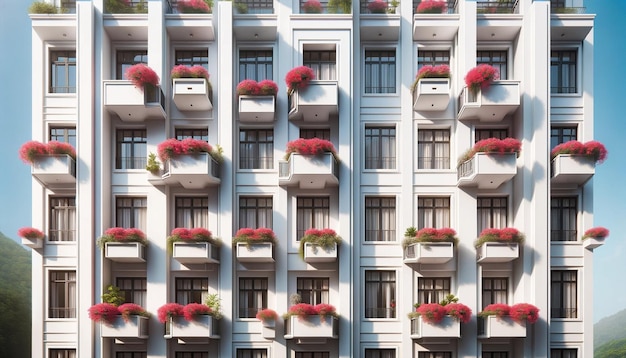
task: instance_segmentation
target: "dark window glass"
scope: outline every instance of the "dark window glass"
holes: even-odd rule
[[[300,295],[302,303],[306,303],[314,305],[322,303],[329,304],[329,278],[325,277],[303,277],[305,278],[299,277],[297,280],[297,294]]]
[[[239,153],[240,159],[239,163],[240,169],[273,169],[274,157],[274,138],[272,129],[259,130],[251,129],[241,129],[239,137]]]
[[[396,93],[396,54],[395,50],[388,51],[376,50],[365,50],[365,93],[377,93],[381,94],[388,93]]]
[[[273,50],[241,50],[239,53],[239,81],[246,79],[251,79],[257,81],[261,81],[265,79],[273,80]]]
[[[438,303],[442,301],[450,292],[450,278],[440,277],[442,278],[431,278],[419,277],[418,282],[418,304],[434,303]]]
[[[447,128],[443,130],[418,130],[418,169],[450,169],[450,132]]]
[[[418,200],[418,229],[426,228],[430,227],[435,228],[445,228],[450,226],[450,199],[446,197],[420,197]]]
[[[204,303],[204,302],[208,296],[208,278],[179,278],[181,277],[175,279],[176,302],[183,305],[191,303]]]
[[[116,169],[145,169],[147,161],[147,135],[145,129],[118,129],[116,133]]]
[[[551,197],[551,241],[577,241],[577,197]]]
[[[51,51],[50,56],[51,65],[50,74],[50,93],[76,93],[76,51]]]
[[[127,69],[132,66],[136,64],[142,63],[147,64],[148,60],[147,50],[122,50],[116,52],[116,80],[124,80],[126,79],[124,75]]]
[[[383,271],[375,270],[373,271],[365,271],[365,318],[396,318],[395,308],[396,284],[396,271]]]
[[[551,318],[577,318],[577,271],[571,270],[552,270],[551,275]]]
[[[239,228],[262,228],[260,227],[272,228],[273,223],[272,216],[273,210],[272,197],[240,197],[239,202]]]
[[[395,127],[367,127],[365,130],[365,169],[396,169],[396,131]]]
[[[257,313],[262,309],[267,308],[268,284],[268,278],[251,278],[247,277],[239,279],[239,318],[255,318]]]
[[[396,201],[395,197],[365,197],[365,223],[366,227],[365,232],[365,241],[396,241]]]
[[[574,50],[563,50],[557,51],[551,51],[551,69],[550,73],[551,77],[551,93],[577,93],[577,71],[576,67],[577,63],[577,52]]]
[[[487,64],[492,66],[496,68],[499,72],[501,81],[508,79],[508,70],[507,66],[508,60],[508,52],[505,50],[490,50],[488,51],[477,51],[477,64]]]

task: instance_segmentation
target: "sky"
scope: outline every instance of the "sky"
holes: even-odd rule
[[[622,19],[626,11],[626,0],[584,0],[588,13],[595,13],[595,88],[595,139],[605,144],[609,152],[609,159],[597,167],[594,179],[594,216],[595,226],[605,226],[611,233],[605,245],[594,251],[594,322],[626,308],[626,287],[623,276],[626,268],[626,190],[623,186],[626,180],[626,146],[622,137],[626,132],[626,122],[620,104],[624,104],[623,84],[626,80],[624,61],[626,57],[626,43],[620,35],[626,33],[626,22]],[[0,91],[0,144],[6,151],[0,174],[0,232],[17,240],[17,230],[21,227],[31,225],[31,185],[30,166],[21,162],[17,154],[20,146],[31,138],[31,23],[26,11],[31,1],[25,0],[0,0],[0,50],[6,54],[0,57],[0,76],[5,82]]]

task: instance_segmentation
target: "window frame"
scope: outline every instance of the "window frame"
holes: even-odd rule
[[[363,129],[363,149],[364,147],[363,168],[364,171],[397,171],[398,153],[398,146],[397,127],[395,123],[393,124],[380,125],[378,124],[366,124]],[[378,139],[378,144],[375,149],[368,145],[368,142],[370,142],[374,139]],[[383,156],[384,151],[386,146],[390,155],[387,157]],[[368,134],[368,132],[373,130],[377,130],[377,134]],[[388,142],[387,146],[383,142],[383,138]],[[393,133],[386,134],[387,131],[393,131]],[[374,165],[370,165],[368,164],[374,161]],[[378,155],[372,155],[373,151]]]
[[[363,319],[367,321],[372,320],[398,320],[398,314],[395,305],[399,297],[398,292],[398,271],[392,268],[384,269],[376,267],[378,268],[363,268],[363,288],[364,292],[363,315]],[[380,285],[380,294],[386,294],[382,291],[389,291],[390,294],[389,307],[380,307],[381,304],[386,304],[384,297],[382,301],[377,288],[376,302],[371,302],[372,304],[376,304],[376,307],[368,307],[369,300],[367,293],[369,290],[369,284]],[[368,280],[368,273],[378,273],[380,276],[378,280]],[[384,280],[381,275],[384,273],[389,274],[393,273],[393,280]],[[367,310],[384,310],[384,317],[380,317],[379,311],[372,315]],[[394,287],[384,287],[385,284],[392,284]]]
[[[500,75],[499,80],[510,80],[513,75],[513,63],[512,46],[509,42],[500,46],[498,45],[492,45],[490,44],[485,46],[480,44],[477,46],[475,55],[476,59],[476,65],[483,64],[487,64],[491,65],[497,69]],[[493,52],[502,52],[506,53],[506,73],[504,77],[501,72],[502,62],[493,62]],[[488,62],[478,60],[480,52],[490,52],[490,61]],[[498,66],[493,66],[494,63],[498,63]]]
[[[47,95],[76,95],[77,91],[77,61],[76,48],[52,47],[48,47],[48,78]],[[58,63],[62,63],[65,70],[65,74],[64,78],[67,82],[67,86],[55,86],[55,81],[52,79],[55,78],[54,64]],[[73,63],[69,60],[61,62],[55,60],[58,56],[53,58],[53,54],[57,54],[66,53],[68,58],[72,58],[68,55],[74,52]],[[74,68],[74,81],[73,86],[71,86],[70,80],[72,76],[70,75],[72,64]],[[59,92],[55,91],[55,88],[65,88],[68,90]],[[73,88],[73,91],[70,90]]]
[[[578,358],[578,352],[579,354],[581,348],[579,347],[551,347],[550,350],[550,358]],[[567,353],[569,355],[565,356],[564,357],[563,353]],[[553,355],[556,353],[560,354],[558,355],[560,356]],[[574,355],[573,356],[570,354],[574,353]]]
[[[76,199],[75,195],[64,196],[58,195],[60,196],[48,196],[48,214],[47,242],[52,244],[69,243],[76,243],[76,223],[77,225]],[[65,228],[55,227],[55,233],[53,236],[53,226],[56,222],[55,218],[59,217],[59,215],[53,215],[57,210],[63,213],[64,220],[67,227]],[[69,201],[73,200],[74,205],[73,221],[68,214],[72,209],[72,205],[59,205],[53,206],[57,200],[65,200]],[[52,240],[53,237],[61,238],[64,237],[69,237],[69,239],[60,239]],[[72,220],[73,222],[73,229],[71,224]],[[55,209],[60,208],[62,209]]]
[[[237,293],[237,318],[240,320],[244,320],[255,319],[257,312],[268,307],[269,299],[270,279],[266,276],[241,276],[238,278]],[[243,307],[244,301],[242,298],[247,295],[253,300],[247,304],[256,304],[257,307]],[[251,281],[253,287],[250,289],[246,289],[242,288],[243,281]],[[264,283],[265,287],[258,288],[255,286],[259,283]],[[242,310],[245,310],[247,314],[242,315]],[[258,302],[259,295],[260,293],[261,303]]]
[[[441,228],[452,227],[452,216],[451,216],[453,205],[452,195],[431,195],[430,193],[426,195],[418,195],[417,200],[417,229],[428,228]],[[447,217],[447,224],[439,225],[422,225],[424,220],[422,216],[425,206],[420,206],[420,201],[426,199],[430,199],[434,200],[441,199],[447,199],[448,203],[447,210],[448,210]],[[433,202],[432,206],[426,207],[432,210],[436,210],[436,203]],[[436,219],[436,215],[432,215],[434,221]],[[445,209],[445,206],[440,207]]]
[[[303,303],[308,303],[314,305],[321,303],[330,304],[330,296],[331,292],[330,288],[331,282],[329,277],[298,276],[296,279],[296,292],[301,298]],[[307,280],[311,281],[311,288],[300,288],[302,282]],[[313,299],[306,300],[302,292],[306,291],[309,297]],[[321,288],[319,287],[321,283]],[[323,285],[326,284],[326,287]]]
[[[337,48],[335,44],[330,45],[326,44],[316,44],[309,43],[303,44],[302,53],[302,64],[312,69],[315,74],[315,79],[322,81],[337,81],[338,75],[338,67],[337,56],[338,58]],[[315,60],[307,59],[307,53],[309,56],[314,53],[317,54],[328,54],[328,60],[324,61],[321,57]],[[328,76],[319,74],[322,72],[327,72]],[[325,69],[322,67],[328,67]],[[329,77],[331,78],[324,78]]]
[[[564,143],[571,140],[578,140],[579,129],[577,124],[567,124],[569,123],[557,124],[556,123],[550,126],[550,149],[552,149],[557,145]],[[565,130],[572,130],[574,133],[574,135],[567,135],[562,132]],[[558,131],[558,132],[553,135],[553,131]],[[556,144],[553,143],[553,140],[555,140]]]
[[[452,131],[450,127],[426,127],[424,128],[418,128],[415,139],[417,143],[415,159],[417,161],[415,167],[417,171],[448,171],[453,170],[452,165],[451,154],[452,156]],[[447,157],[438,157],[434,155],[436,152],[436,145],[447,144]],[[431,156],[422,155],[422,150],[420,150],[422,145],[426,145],[430,146]],[[431,132],[430,135],[433,139],[428,141],[420,140],[420,133]],[[447,132],[447,141],[437,140],[437,132]],[[421,168],[421,161],[428,159],[429,157],[428,163],[433,168]],[[447,166],[443,165],[441,168],[437,168],[437,159],[447,161]]]
[[[579,196],[574,194],[575,195],[552,195],[550,198],[550,235],[549,239],[551,243],[573,243],[578,242],[580,215],[580,209],[581,205]],[[552,214],[553,204],[555,200],[564,200],[566,199],[573,201],[574,205],[573,209],[574,213],[573,217],[575,221],[572,225],[566,228],[562,220],[565,215],[564,209],[572,210],[571,207],[564,207],[562,203],[558,207],[560,210],[560,215],[559,213],[561,224],[556,231],[552,225],[556,222],[554,219]],[[554,232],[558,232],[559,240],[552,239]]]
[[[137,228],[145,232],[147,228],[147,212],[148,204],[146,196],[131,196],[121,195],[115,197],[115,208],[114,206],[115,214],[115,225],[118,227],[133,228]],[[125,226],[123,223],[124,219],[119,216],[123,214],[119,210],[121,209],[126,209],[131,211],[131,215],[129,217],[130,224]],[[122,206],[119,202],[124,199],[128,199],[132,200],[131,205],[129,206]],[[145,202],[145,206],[135,206],[135,200],[142,200]],[[143,213],[140,211],[143,209]]]
[[[116,48],[114,51],[113,77],[117,80],[126,80],[124,74],[126,70],[127,66],[129,67],[133,65],[141,63],[148,64],[148,55],[147,44],[145,48]],[[131,52],[135,52],[135,56],[141,56],[141,60],[137,60],[133,59],[132,61],[123,60],[125,61],[120,61],[120,56],[118,55],[122,53],[126,54],[130,54]]]
[[[509,196],[488,196],[477,196],[476,199],[477,233],[479,236],[483,229],[492,228],[496,228],[500,229],[508,227],[509,219]],[[484,211],[488,211],[489,220],[492,224],[488,227],[482,227],[481,220],[483,216],[482,212],[486,212]],[[498,213],[504,212],[504,225],[499,224],[497,225],[493,224],[498,221],[496,217]],[[504,205],[500,206],[494,205],[494,200],[504,201]],[[490,205],[485,205],[481,204],[486,200],[490,200]]]
[[[442,300],[449,294],[453,293],[453,281],[451,276],[429,276],[427,277],[417,277],[416,291],[416,295],[415,302],[422,304],[429,303],[438,303]],[[431,280],[434,288],[435,285],[437,280],[441,280],[444,285],[444,288],[440,289],[435,288],[422,289],[422,283],[427,280]],[[434,300],[428,300],[428,302],[424,302],[427,300],[422,300],[423,296],[423,292],[430,292],[429,296],[433,296]],[[447,283],[448,287],[446,292],[445,284]],[[437,297],[440,293],[441,295],[440,299]]]
[[[57,286],[61,281],[64,282],[63,287],[65,301],[70,301],[71,291],[73,282],[74,298],[74,305],[77,306],[78,302],[78,276],[76,268],[60,267],[55,267],[46,270],[46,286],[47,290],[46,315],[46,320],[77,320],[78,318],[77,307],[73,307],[73,313],[71,312],[72,307],[67,307],[71,302],[65,302],[65,307],[52,307],[52,297],[55,292],[57,292]],[[71,317],[53,317],[53,310],[65,310],[68,312],[63,315],[68,315]],[[54,283],[52,277],[53,273],[66,273],[66,278],[63,280],[56,279]],[[68,273],[74,273],[74,280],[67,278]]]
[[[120,276],[115,278],[116,285],[114,286],[118,287],[123,294],[125,299],[124,303],[134,303],[146,308],[147,300],[147,278],[138,276],[134,277],[126,276]],[[125,280],[130,284],[131,288],[126,288],[120,280]],[[140,295],[139,303],[134,299],[135,295]],[[141,287],[137,287],[138,284]],[[129,296],[131,299],[129,300]]]
[[[265,227],[273,229],[274,196],[271,194],[253,194],[241,193],[237,199],[237,216],[238,228],[252,228]],[[249,225],[252,223],[245,222],[243,217],[248,215],[242,215],[242,205],[241,207],[242,200],[252,200],[253,198],[258,203],[253,207],[244,206],[245,211],[254,209],[256,225]],[[259,209],[258,200],[262,199],[266,201],[266,205]],[[265,222],[270,225],[259,225],[259,223],[261,216],[265,217]]]
[[[363,85],[362,92],[364,96],[376,96],[380,97],[387,96],[397,96],[399,93],[399,88],[400,82],[399,78],[398,53],[398,48],[395,46],[367,46],[363,48],[362,58],[363,60],[362,67],[363,65],[362,87]],[[380,54],[376,57],[380,57],[383,52],[394,52],[393,88],[393,92],[391,92],[391,86],[383,86],[382,80],[377,87],[371,86],[368,87],[368,72],[374,72],[372,71],[368,71],[368,52],[376,52]],[[390,64],[392,62],[381,63],[379,60],[378,66],[382,66],[386,64]],[[368,88],[375,88],[378,90],[373,92],[368,92]],[[385,88],[390,89],[390,92],[385,92],[381,90]],[[379,73],[378,78],[383,76]]]
[[[47,349],[47,353],[46,357],[51,358],[77,358],[77,349],[74,347],[61,347],[51,346]],[[57,353],[55,354],[53,356],[53,353]],[[53,352],[53,351],[57,351],[58,352]]]
[[[184,305],[191,303],[198,303],[203,304],[209,294],[210,284],[209,278],[205,276],[177,276],[173,278],[173,286],[174,302]],[[179,283],[183,284],[187,280],[187,284],[191,284],[191,288],[179,288]],[[198,282],[201,288],[193,288]],[[200,299],[198,300],[194,296],[200,293]],[[206,289],[202,286],[206,283]]]
[[[209,211],[210,199],[208,196],[192,196],[178,195],[173,198],[174,220],[174,227],[195,228],[209,228],[209,219],[210,209]],[[181,217],[183,221],[193,222],[191,223],[193,224],[187,225],[180,221]],[[195,222],[199,215],[202,222]],[[186,217],[186,211],[188,211],[190,217]],[[198,200],[202,202],[198,205],[196,205]],[[183,202],[189,202],[188,206]],[[180,212],[181,209],[184,212]]]
[[[238,144],[238,171],[273,171],[275,166],[274,164],[275,160],[274,152],[275,150],[275,136],[273,127],[265,128],[249,128],[243,127],[239,129]],[[255,140],[250,140],[242,141],[242,135],[244,135],[247,139],[251,133],[255,133]],[[253,147],[254,149],[244,150],[244,145]],[[251,152],[254,154],[246,157],[243,156],[244,152],[247,153]],[[253,164],[245,167],[241,165],[252,161]],[[264,141],[259,138],[263,132],[265,134]],[[265,156],[261,156],[262,152],[269,155]],[[266,149],[261,150],[261,146]]]
[[[580,96],[582,93],[581,89],[582,83],[582,70],[580,64],[582,59],[581,56],[581,50],[580,46],[571,45],[573,46],[557,46],[553,48],[550,48],[550,82],[552,77],[552,52],[559,52],[559,60],[560,60],[563,52],[570,52],[574,53],[575,58],[574,63],[574,85],[575,87],[573,92],[552,92],[553,84],[551,83],[549,90],[549,94],[552,96],[561,96],[565,97],[570,96]],[[562,70],[563,63],[561,61],[558,62],[559,68],[559,73],[557,77],[561,78],[560,74]],[[562,88],[562,86],[558,86],[557,89]]]
[[[363,215],[364,230],[362,243],[366,244],[396,244],[398,241],[397,235],[398,231],[398,215],[397,210],[399,203],[397,195],[389,193],[378,193],[374,194],[367,194],[364,196],[363,207],[364,208]],[[379,214],[376,214],[377,220],[376,225],[377,229],[373,230],[368,229],[370,223],[368,221],[368,212],[371,210],[377,210]],[[385,228],[383,224],[385,215],[393,215],[393,220],[388,220],[393,222],[391,227]],[[368,200],[372,200],[377,199],[381,201],[378,206],[368,206]],[[393,206],[384,206],[382,202],[384,200],[388,200],[393,198]],[[376,232],[376,240],[371,239],[369,232]],[[387,236],[391,237],[391,240],[380,240]],[[390,210],[393,209],[393,213],[386,213],[386,211]]]
[[[238,48],[236,53],[237,59],[237,63],[236,61],[238,83],[246,79],[250,79],[254,80],[258,82],[265,79],[274,80],[274,72],[276,69],[274,65],[276,58],[276,50],[273,46],[270,45],[266,46],[261,46],[252,48],[244,47]],[[256,52],[256,58],[253,65],[255,69],[255,76],[251,77],[244,76],[247,71],[242,73],[242,62],[242,52]],[[270,62],[266,61],[264,62],[258,60],[260,52],[271,52],[272,57]],[[264,72],[269,75],[262,79],[259,74],[259,66],[264,66],[265,68]],[[269,63],[270,69],[267,68]],[[242,78],[243,73],[244,75]]]
[[[136,128],[116,128],[114,139],[115,143],[114,170],[119,171],[135,171],[140,170],[145,171],[145,167],[147,163],[148,152],[147,147],[148,137],[146,128],[134,127]],[[126,157],[122,157],[122,146],[129,146],[130,156]],[[132,132],[131,135],[132,139],[129,141],[125,141],[126,134],[123,132]],[[142,139],[135,140],[136,137]],[[125,166],[121,164],[126,163]],[[130,165],[128,164],[130,160]]]
[[[367,358],[380,358],[378,357],[387,358],[381,355],[381,354],[386,353],[391,353],[392,350],[393,352],[392,357],[397,358],[398,356],[398,348],[396,347],[378,346],[372,347],[367,346],[363,347],[363,353],[362,357]],[[377,355],[371,356],[376,353],[378,353]],[[369,356],[368,353],[372,353]]]
[[[296,225],[296,241],[300,241],[306,231],[311,228],[321,229],[330,228],[331,226],[331,197],[322,195],[316,196],[301,195],[295,198],[296,210],[295,227]],[[300,227],[302,218],[303,226],[307,218],[311,223],[313,227]],[[316,219],[317,215],[322,216],[322,222],[320,225]],[[312,201],[310,206],[305,206],[303,201],[310,200]],[[320,205],[315,204],[320,201],[322,201]]]
[[[551,299],[550,306],[550,318],[556,320],[566,320],[575,321],[581,319],[581,309],[583,306],[581,303],[581,281],[580,279],[581,275],[579,269],[558,268],[550,270],[550,295]],[[570,290],[572,289],[565,286],[572,283],[574,284],[575,307],[563,307],[567,304],[565,303],[567,294],[566,290]],[[574,274],[574,280],[565,280],[561,274],[561,279],[557,281],[554,280],[554,272]],[[560,285],[559,292],[562,294],[557,298],[553,291],[555,282]],[[560,306],[555,308],[553,300],[557,299]],[[562,310],[556,315],[554,314],[557,309]],[[573,310],[572,312],[568,312],[565,310]]]

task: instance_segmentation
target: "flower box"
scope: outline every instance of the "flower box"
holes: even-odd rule
[[[236,246],[236,251],[237,259],[241,262],[274,262],[273,253],[273,243],[269,242],[254,243],[248,244],[242,242],[238,242]]]
[[[510,317],[506,316],[499,318],[494,315],[483,317],[478,317],[478,337],[487,339],[490,338],[522,338],[526,337],[526,321],[516,322]]]
[[[458,168],[458,186],[476,186],[480,189],[493,189],[497,188],[504,183],[510,180],[516,175],[517,171],[516,161],[517,157],[517,153],[502,153],[504,154],[480,152],[475,154],[471,159],[461,164]]]
[[[415,94],[414,111],[441,111],[447,109],[450,99],[450,82],[449,78],[420,78],[415,89]]]
[[[30,247],[32,249],[38,249],[43,247],[43,239],[39,238],[21,238],[21,243],[22,245]]]
[[[313,243],[308,242],[304,244],[304,262],[310,263],[333,262],[337,260],[337,246],[336,242],[331,248],[325,248]]]
[[[442,321],[434,324],[424,322],[421,316],[419,316],[411,319],[411,331],[410,335],[412,339],[431,338],[461,338],[461,324],[459,320],[449,316],[445,316]]]
[[[579,186],[585,184],[595,173],[595,160],[591,158],[579,155],[565,154],[560,154],[553,157],[551,169],[551,185],[568,185]]]
[[[221,183],[219,172],[220,167],[217,161],[208,153],[181,154],[171,158],[165,162],[165,168],[162,177],[166,184],[179,184],[188,189],[199,189],[204,188],[209,185],[217,185]]]
[[[500,81],[495,81],[486,89],[480,89],[474,94],[465,86],[460,96],[460,103],[458,116],[459,120],[470,120],[477,119],[481,121],[496,122],[502,121],[504,117],[516,111],[520,105],[520,85],[519,81],[505,80]]]
[[[209,95],[209,87],[208,87],[206,78],[172,78],[173,86],[173,100],[177,108],[181,111],[210,111],[213,107]]]
[[[120,314],[111,325],[103,323],[101,325],[101,337],[106,338],[115,338],[124,341],[124,338],[147,339],[148,337],[148,331],[149,321],[148,317],[136,315],[130,315],[128,321],[124,320]]]
[[[172,257],[181,263],[185,264],[204,263],[214,263],[219,264],[219,248],[211,243],[205,242],[192,243],[180,242],[174,242],[173,245]]]
[[[275,323],[271,325],[272,326],[264,324],[262,327],[262,334],[263,338],[268,339],[275,339],[276,335],[275,328]]]
[[[290,95],[289,116],[289,120],[299,120],[317,122],[328,122],[330,114],[338,114],[338,85],[336,81],[311,81],[307,87],[302,89],[297,89]]]
[[[320,339],[334,339],[338,338],[338,331],[339,329],[338,318],[331,315],[322,316],[320,315],[309,315],[304,317],[298,316],[291,316],[285,320],[285,339],[309,339],[313,340]]]
[[[105,258],[118,262],[145,262],[145,246],[138,242],[130,242],[126,243],[122,242],[106,242],[105,245]]]
[[[49,155],[37,156],[32,164],[31,172],[33,177],[39,181],[43,186],[49,189],[69,188],[76,185],[75,168],[75,161],[69,154],[47,154]]]
[[[517,243],[484,242],[481,246],[477,248],[477,263],[492,263],[509,262],[514,260],[519,257],[519,244]]]
[[[316,155],[304,155],[296,153],[291,154],[288,161],[279,161],[279,185],[298,185],[302,189],[322,189],[328,186],[337,186],[339,182],[338,180],[339,164],[334,155],[329,152]]]
[[[584,239],[582,242],[583,247],[590,250],[594,249],[601,246],[605,244],[605,238],[598,238],[591,237]]]
[[[267,123],[275,121],[275,96],[269,95],[264,96],[262,95],[239,95],[239,118],[240,122],[251,123]]]
[[[140,122],[149,119],[165,119],[164,96],[160,86],[154,87],[148,87],[144,90],[137,87],[130,81],[124,80],[110,80],[108,81],[103,81],[103,100],[104,106],[109,112],[117,115],[122,121],[129,122]]]
[[[185,318],[181,316],[173,316],[169,320],[165,338],[205,338],[218,339],[220,338],[219,331],[219,320],[216,320],[212,315],[197,315],[193,320],[189,321],[185,320]]]
[[[454,258],[454,244],[451,242],[424,242],[420,243],[415,243],[406,247],[404,253],[404,263],[444,264],[448,262]]]

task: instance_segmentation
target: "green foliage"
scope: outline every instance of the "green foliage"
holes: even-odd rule
[[[212,313],[211,314],[214,318],[218,320],[222,318],[221,307],[221,300],[217,294],[209,294],[205,301],[205,305],[206,305],[211,308]]]
[[[439,303],[443,306],[444,306],[451,303],[458,303],[458,299],[455,295],[451,294],[449,294],[445,296],[445,298]]]
[[[242,14],[247,14],[248,12],[248,7],[246,3],[239,2],[235,2],[233,5],[233,6],[237,12],[237,13]]]
[[[109,303],[113,305],[118,306],[125,302],[125,298],[123,293],[119,287],[111,285],[106,286],[106,292],[102,294],[101,298],[103,303]]]
[[[626,338],[626,325],[624,325],[626,318],[626,309],[602,319],[594,325],[594,347],[600,347],[612,341]]]
[[[417,233],[417,229],[415,227],[411,226],[406,229],[404,236],[407,237],[415,237]]]
[[[148,157],[146,168],[146,170],[155,175],[159,173],[160,169],[160,163],[156,158],[156,154],[151,152]]]
[[[113,14],[134,13],[135,11],[132,7],[128,5],[122,0],[105,0],[104,6],[105,8],[105,12],[108,13]]]
[[[626,357],[626,338],[622,338],[622,339],[611,341],[601,346],[596,348],[594,354],[594,358],[621,358]]]
[[[338,13],[349,14],[351,13],[352,4],[351,0],[330,0],[328,3],[328,12],[334,14]]]
[[[56,14],[58,13],[57,9],[53,4],[42,1],[35,1],[29,6],[28,13],[31,14]]]

